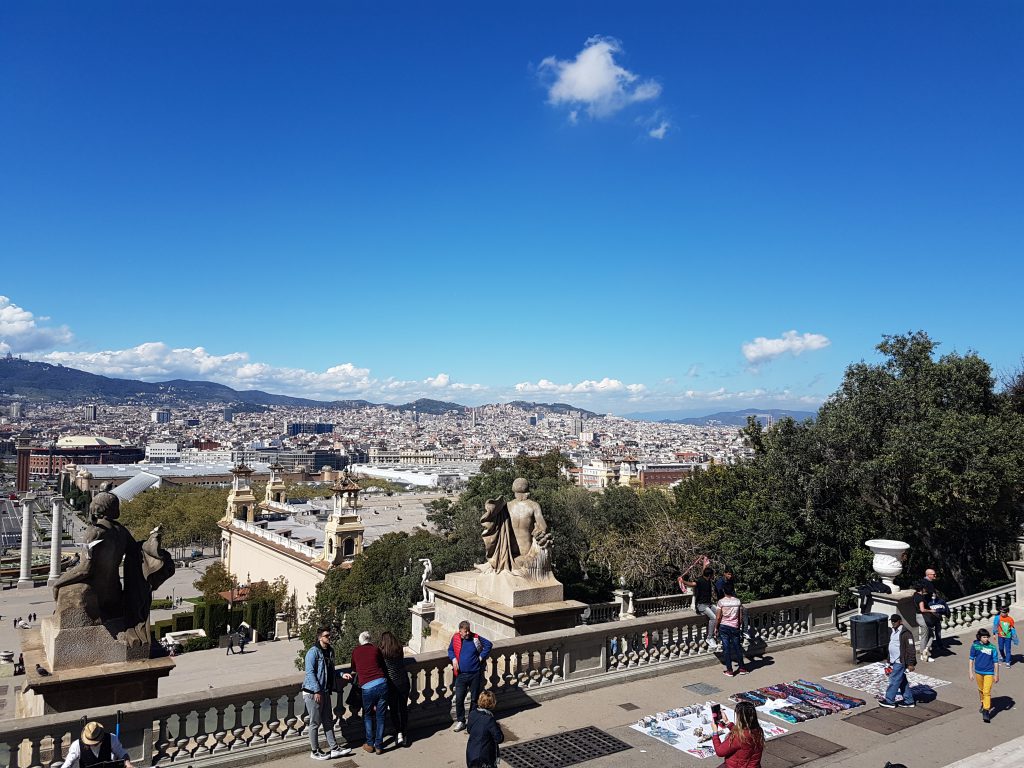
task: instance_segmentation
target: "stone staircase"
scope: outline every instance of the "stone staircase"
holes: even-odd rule
[[[1024,735],[999,745],[991,749],[948,764],[943,768],[1019,768],[1024,767]]]

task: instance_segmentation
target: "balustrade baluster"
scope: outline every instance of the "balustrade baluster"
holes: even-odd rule
[[[279,698],[275,697],[270,699],[270,710],[268,716],[269,723],[268,742],[272,737],[275,741],[282,739],[284,735],[281,731],[281,724],[278,716]]]

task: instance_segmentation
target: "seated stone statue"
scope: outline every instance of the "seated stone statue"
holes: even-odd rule
[[[544,519],[540,505],[529,498],[529,482],[523,478],[517,478],[513,484],[514,500],[507,502],[503,499],[490,499],[485,502],[485,510],[481,518],[486,557],[486,562],[478,568],[483,572],[510,572],[514,575],[538,580],[550,575],[550,548],[552,536]]]
[[[146,628],[154,591],[175,572],[171,555],[161,547],[161,530],[159,526],[152,531],[145,542],[137,542],[126,528],[117,521],[120,515],[118,497],[104,489],[94,497],[89,508],[91,522],[85,533],[86,552],[77,565],[66,571],[55,583],[53,588],[57,614],[82,626],[105,624],[117,631],[125,631],[131,635],[127,641],[148,644],[148,632]],[[76,589],[68,590],[71,585],[82,585]]]

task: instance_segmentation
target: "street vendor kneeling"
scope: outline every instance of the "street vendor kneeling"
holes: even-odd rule
[[[90,721],[83,727],[80,738],[70,745],[67,756],[61,768],[92,768],[96,766],[109,766],[110,763],[123,761],[125,768],[133,768],[128,753],[122,745],[117,735],[108,732],[100,722]]]

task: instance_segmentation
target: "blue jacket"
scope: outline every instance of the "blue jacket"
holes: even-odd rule
[[[466,752],[467,766],[472,766],[474,762],[481,761],[488,765],[494,765],[497,760],[499,751],[498,746],[504,739],[503,732],[490,711],[478,708],[470,711],[467,723],[468,740]]]
[[[448,658],[453,661],[456,657],[456,648],[458,644],[458,673],[474,674],[483,668],[481,662],[487,658],[492,648],[492,643],[484,637],[471,633],[467,640],[463,641],[457,632],[449,643]],[[479,642],[480,647],[477,651],[477,642]]]
[[[335,679],[338,673],[335,668],[333,650],[330,646],[324,651],[317,641],[307,652],[305,656],[305,675],[302,686],[303,690],[314,693],[329,693],[335,690]]]

